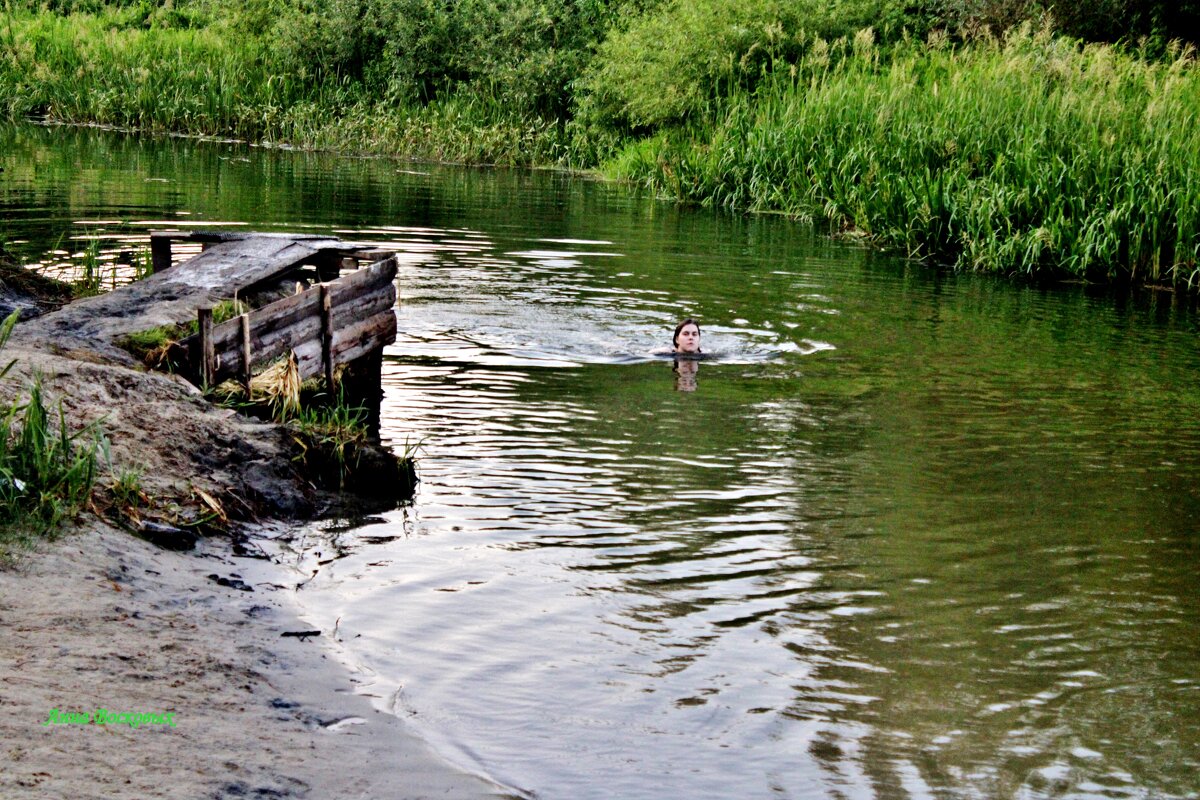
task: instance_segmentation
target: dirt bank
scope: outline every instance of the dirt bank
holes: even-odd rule
[[[449,767],[389,714],[377,713],[366,698],[353,694],[356,679],[329,657],[328,635],[304,640],[282,634],[307,628],[293,611],[287,586],[296,578],[277,564],[235,556],[234,545],[336,506],[340,499],[305,475],[296,441],[284,427],[247,418],[208,403],[199,391],[178,377],[146,371],[102,341],[92,348],[87,338],[51,335],[21,322],[1,356],[16,363],[0,386],[0,399],[22,394],[37,375],[49,405],[61,405],[71,428],[99,425],[107,440],[110,460],[99,467],[102,485],[111,471],[136,470],[147,501],[135,517],[176,523],[216,517],[230,532],[201,538],[195,553],[169,552],[116,527],[102,500],[68,533],[0,570],[0,797],[281,798],[479,798],[504,796],[497,786]],[[135,729],[113,714],[153,715]]]

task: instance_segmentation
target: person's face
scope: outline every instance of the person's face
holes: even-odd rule
[[[695,324],[687,324],[679,332],[676,342],[676,352],[695,353],[700,351],[700,332],[698,328]]]

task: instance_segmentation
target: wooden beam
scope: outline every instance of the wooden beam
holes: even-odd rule
[[[244,334],[242,318],[230,320],[212,328],[211,339],[215,363],[208,377],[210,386],[227,379],[244,376],[247,358],[245,343],[248,339],[255,363],[265,363],[312,342],[317,366],[303,377],[324,376],[331,386],[333,369],[338,365],[369,352],[370,348],[349,357],[339,345],[349,331],[360,330],[363,321],[374,320],[367,337],[379,348],[394,341],[396,291],[393,282],[396,271],[395,259],[388,259],[352,273],[333,283],[316,287],[249,313],[249,332]],[[193,363],[204,364],[202,337],[198,334],[178,343],[185,351],[201,355],[188,358]],[[390,315],[390,330],[383,315]],[[327,314],[323,309],[326,298],[329,304]]]
[[[334,367],[332,350],[334,331],[330,288],[328,284],[323,284],[319,286],[321,329],[322,357],[323,370],[326,389],[332,393],[334,383]]]
[[[249,314],[243,314],[239,317],[242,351],[241,376],[247,402],[251,399],[251,391],[252,369],[250,319]]]
[[[391,308],[340,330],[335,330],[332,350],[335,363],[340,364],[352,361],[382,348],[396,339],[396,316]],[[320,342],[312,338],[294,349],[302,380],[320,375],[321,365]]]

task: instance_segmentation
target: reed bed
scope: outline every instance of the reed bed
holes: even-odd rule
[[[1108,46],[1086,45],[1025,28],[1002,40],[982,40],[957,49],[940,42],[896,48],[885,59],[867,32],[831,45],[818,41],[792,69],[778,69],[757,91],[734,96],[711,120],[688,130],[656,136],[627,147],[610,165],[610,172],[681,200],[738,209],[767,210],[829,221],[916,256],[970,270],[1061,278],[1200,286],[1200,76],[1190,50],[1175,49],[1173,62],[1152,62]]]
[[[264,39],[251,35],[240,36],[217,25],[193,29],[119,27],[111,14],[55,14],[12,11],[0,13],[0,117],[15,119],[32,117],[70,123],[94,123],[144,131],[168,131],[252,140],[286,142],[296,146],[471,163],[536,164],[557,161],[564,148],[560,122],[511,109],[478,93],[463,92],[425,104],[408,104],[377,96],[365,84],[335,75],[315,75],[288,67]]]
[[[272,74],[259,44],[252,38],[232,41],[214,29],[117,29],[106,17],[86,15],[23,14],[11,11],[0,29],[0,101],[10,117],[42,116],[65,122],[88,122],[150,130],[175,130],[201,134],[254,137],[272,132],[282,117],[282,110],[308,98],[313,89],[287,77]]]

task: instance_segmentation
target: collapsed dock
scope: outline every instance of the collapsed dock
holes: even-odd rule
[[[38,382],[49,405],[60,407],[69,429],[100,431],[105,441],[97,462],[100,476],[136,473],[147,501],[138,512],[141,520],[187,526],[217,516],[220,520],[307,519],[335,508],[391,507],[412,497],[413,472],[377,440],[382,351],[396,336],[396,261],[391,251],[368,244],[315,235],[163,232],[151,236],[156,270],[145,278],[102,295],[85,298],[16,325],[3,355],[14,364],[6,381],[0,383],[0,400],[18,399]],[[267,361],[292,353],[303,377],[336,384],[349,405],[366,405],[375,437],[355,450],[352,479],[331,484],[291,426],[244,415],[210,402],[204,391],[229,377],[240,381]],[[121,345],[127,337],[157,328],[193,326],[199,330],[175,343],[186,356],[173,371],[152,370]],[[224,324],[212,324],[212,310],[233,299],[250,305]],[[172,245],[182,242],[203,251],[176,259]]]
[[[54,312],[22,324],[23,334],[43,339],[47,346],[60,352],[78,348],[98,349],[118,362],[132,359],[119,345],[122,340],[145,331],[197,321],[198,333],[179,343],[183,357],[181,373],[198,386],[211,386],[230,377],[248,381],[253,368],[291,352],[295,355],[302,378],[323,377],[331,385],[336,368],[365,359],[374,361],[395,338],[395,253],[377,246],[312,235],[246,233],[156,232],[151,235],[153,275],[103,295],[79,300]],[[213,322],[212,309],[226,301],[244,301],[250,309],[219,325]],[[173,242],[201,243],[203,251],[177,263],[172,257]]]

